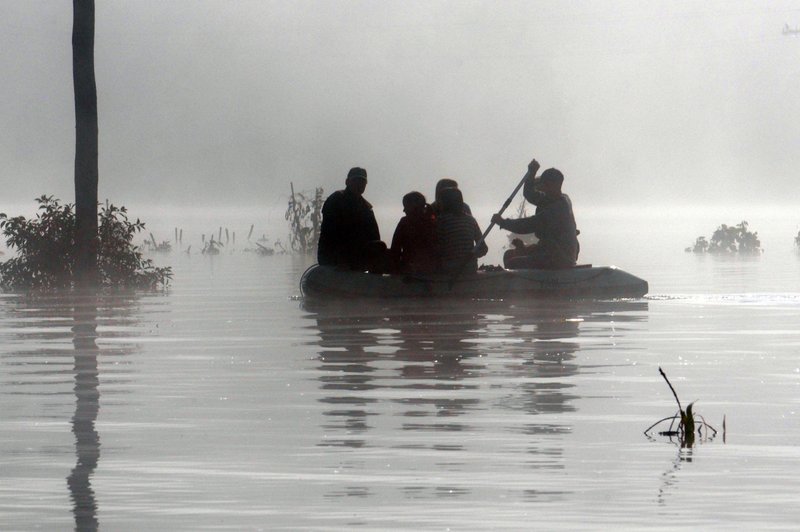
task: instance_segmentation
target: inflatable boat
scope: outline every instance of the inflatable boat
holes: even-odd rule
[[[304,297],[323,298],[398,298],[451,297],[475,299],[505,299],[518,297],[615,298],[638,298],[648,293],[648,282],[613,266],[599,267],[580,265],[573,268],[557,270],[514,270],[482,271],[455,276],[450,274],[437,274],[425,275],[377,274],[345,270],[329,266],[313,265],[303,274],[299,285]]]

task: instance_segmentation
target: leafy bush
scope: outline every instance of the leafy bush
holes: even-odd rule
[[[62,204],[51,196],[44,195],[36,199],[39,204],[37,216],[29,220],[22,216],[10,217],[0,212],[0,226],[9,248],[16,249],[16,256],[0,264],[0,286],[7,289],[43,289],[68,288],[73,285],[76,253],[75,236],[76,219],[73,204]],[[100,286],[120,286],[142,288],[154,288],[167,285],[172,276],[171,267],[154,267],[151,260],[143,258],[140,249],[132,244],[134,235],[144,229],[144,223],[139,220],[132,222],[128,219],[126,208],[107,204],[98,212],[98,277]]]
[[[697,253],[704,253],[704,252],[721,254],[738,253],[759,253],[762,251],[760,245],[761,245],[757,232],[750,232],[748,229],[748,222],[743,221],[735,226],[729,226],[722,224],[713,234],[710,241],[707,241],[705,237],[701,236],[697,238],[693,247],[686,248],[686,251],[691,251]]]

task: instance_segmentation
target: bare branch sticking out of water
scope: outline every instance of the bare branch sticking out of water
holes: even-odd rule
[[[683,410],[680,401],[674,388],[664,372],[660,366],[659,369],[658,367],[659,372],[666,382],[670,389],[673,395],[674,396],[679,408],[679,411],[683,412]]]
[[[711,438],[717,435],[717,430],[707,423],[701,415],[695,413],[693,409],[694,402],[690,403],[684,411],[676,391],[660,366],[659,372],[666,382],[670,389],[675,399],[679,409],[678,413],[670,417],[664,418],[658,421],[646,429],[643,433],[650,438],[650,431],[659,425],[668,421],[670,422],[669,428],[665,431],[660,431],[657,435],[678,438],[682,447],[691,448],[695,442],[695,430],[699,437],[704,439]],[[675,421],[678,421],[678,425],[677,430],[673,430]]]
[[[722,427],[723,433],[723,443],[726,443],[726,434],[727,430],[726,423],[726,417],[724,414],[723,419]]]

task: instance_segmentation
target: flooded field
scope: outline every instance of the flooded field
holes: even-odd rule
[[[620,266],[649,280],[652,294],[642,300],[577,302],[507,301],[316,302],[300,300],[297,282],[306,265],[289,257],[171,255],[176,278],[168,293],[33,298],[9,293],[0,297],[0,528],[7,530],[292,530],[483,530],[644,528],[791,529],[800,519],[797,494],[800,489],[800,344],[797,257],[791,253],[751,260],[701,258],[672,252],[672,262],[646,266],[643,258]],[[720,432],[688,449],[664,436],[642,434],[650,424],[677,411],[674,400],[657,367],[666,371],[684,404],[696,400],[695,410]]]

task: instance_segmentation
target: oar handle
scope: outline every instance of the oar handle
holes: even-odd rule
[[[530,175],[530,171],[527,171],[511,194],[505,201],[498,214],[502,215],[509,206],[518,192],[523,186]],[[473,249],[473,255],[477,250],[485,241],[488,235],[496,224],[493,220],[483,233],[482,236]]]
[[[486,238],[492,229],[496,224],[492,221],[474,247],[472,253],[459,267],[452,276],[448,284],[451,291],[455,283],[463,271],[475,255],[479,247],[484,243]],[[528,170],[504,203],[498,214],[502,215],[518,192],[523,186],[528,178],[531,170]]]

